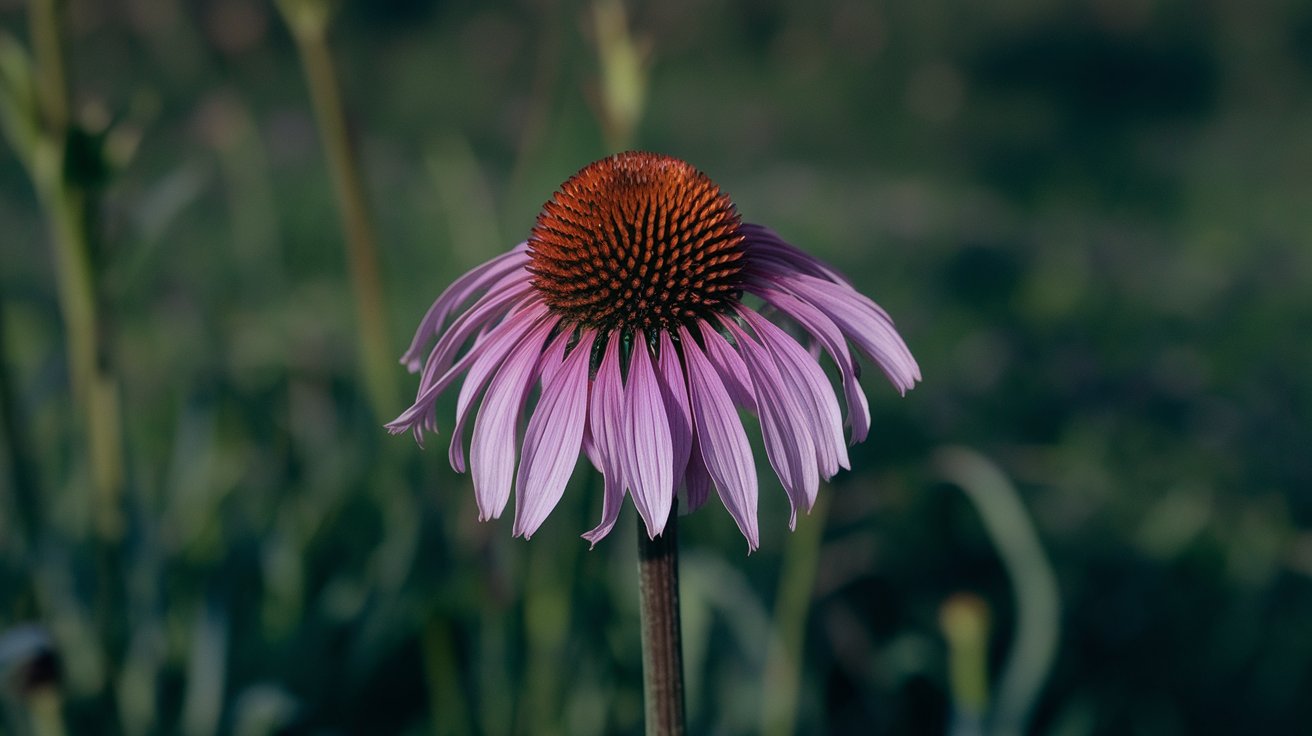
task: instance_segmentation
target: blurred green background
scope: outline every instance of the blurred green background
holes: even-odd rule
[[[681,521],[689,721],[694,733],[1295,734],[1312,722],[1312,68],[1312,4],[1057,0],[804,3],[682,0],[633,6],[617,26],[610,3],[340,2],[328,38],[378,240],[387,349],[397,357],[430,301],[459,273],[522,240],[553,187],[625,136],[610,90],[646,92],[631,144],[681,157],[710,174],[744,214],[839,267],[894,315],[926,378],[905,400],[871,375],[872,436],[790,534],[785,496],[762,459],[762,548],[752,555],[717,502]],[[3,733],[142,734],[630,734],[642,732],[633,509],[594,551],[578,537],[600,514],[599,485],[582,464],[563,503],[531,542],[511,539],[509,519],[479,524],[468,479],[447,467],[444,435],[424,449],[381,430],[417,384],[394,364],[370,399],[339,209],[296,45],[276,5],[258,0],[67,0],[60,17],[71,97],[65,179],[82,198],[99,330],[95,352],[122,413],[109,430],[124,470],[115,495],[96,491],[84,402],[75,399],[49,207],[32,180],[39,145],[21,135],[25,56],[35,52],[26,3],[0,0],[8,140],[0,150],[0,612]],[[40,686],[29,657],[34,635],[59,653],[58,685]]]

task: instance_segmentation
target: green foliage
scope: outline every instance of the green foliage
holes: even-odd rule
[[[689,716],[693,733],[757,733],[794,702],[799,733],[935,733],[954,723],[941,604],[965,591],[987,604],[989,683],[995,682],[1022,633],[1000,542],[932,458],[945,445],[968,445],[991,459],[1018,490],[1055,574],[1062,614],[1056,660],[1030,717],[1033,734],[1293,733],[1312,718],[1312,553],[1311,250],[1312,72],[1307,41],[1312,12],[1298,4],[1092,3],[666,3],[627,7],[632,36],[611,51],[647,75],[642,120],[597,122],[598,102],[617,83],[599,70],[590,8],[410,1],[337,3],[329,36],[378,234],[390,344],[402,346],[430,301],[455,275],[525,237],[539,206],[565,177],[605,152],[606,134],[692,161],[732,195],[743,215],[839,266],[893,315],[924,370],[925,384],[900,400],[868,366],[873,438],[852,450],[852,470],[822,489],[829,508],[788,533],[786,498],[774,480],[762,481],[762,549],[752,556],[717,502],[681,521]],[[57,708],[4,686],[4,733],[26,733],[37,712],[61,714],[68,733],[638,734],[642,715],[633,512],[593,551],[578,536],[600,515],[599,489],[582,464],[563,502],[531,542],[511,539],[508,519],[478,524],[468,479],[447,468],[444,433],[422,449],[379,428],[360,375],[356,321],[333,195],[294,45],[273,6],[256,2],[73,2],[65,38],[77,142],[69,164],[98,200],[89,210],[106,339],[100,349],[118,377],[126,472],[121,543],[95,536],[91,476],[71,383],[49,234],[26,168],[40,134],[22,8],[0,4],[0,419],[0,631],[35,622],[49,632],[64,665]],[[109,160],[130,127],[142,128],[133,156]],[[453,399],[438,414],[448,432]]]

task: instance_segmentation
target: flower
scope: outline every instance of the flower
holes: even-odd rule
[[[462,376],[448,458],[456,471],[471,471],[481,521],[500,516],[515,489],[514,535],[531,536],[558,503],[582,450],[605,477],[601,524],[582,536],[594,544],[612,529],[627,491],[653,538],[662,532],[679,490],[689,511],[704,504],[713,485],[752,550],[759,546],[756,469],[739,408],[759,416],[766,454],[790,500],[794,527],[798,509],[811,510],[821,481],[849,466],[840,408],[829,378],[817,361],[821,348],[836,363],[847,406],[847,424],[853,444],[866,438],[871,420],[852,346],[875,362],[902,394],[920,380],[919,368],[886,312],[827,264],[798,250],[764,227],[742,223],[733,203],[707,176],[683,161],[654,153],[626,152],[592,163],[567,180],[544,206],[526,242],[459,277],[428,310],[402,363],[417,373],[425,347],[432,341],[414,404],[387,426],[393,433],[437,431],[435,400]],[[533,386],[542,386],[519,445],[519,430]],[[806,339],[807,347],[763,314],[774,314]],[[474,424],[467,463],[464,440],[470,419]],[[750,294],[763,308],[743,302]]]

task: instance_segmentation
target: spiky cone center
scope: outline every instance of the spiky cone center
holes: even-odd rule
[[[543,207],[527,241],[534,284],[548,306],[570,322],[604,331],[667,330],[708,318],[740,298],[744,259],[740,218],[731,200],[703,173],[679,159],[651,153],[626,152],[592,163],[568,179]]]

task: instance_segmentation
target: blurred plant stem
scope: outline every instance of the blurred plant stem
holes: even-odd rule
[[[940,628],[949,646],[948,657],[949,685],[954,711],[949,733],[953,736],[978,736],[983,733],[983,722],[988,706],[987,658],[990,623],[988,605],[981,597],[968,593],[957,593],[946,600],[940,609]]]
[[[538,32],[535,39],[537,46],[533,67],[534,71],[527,107],[521,117],[521,124],[514,164],[508,177],[507,191],[517,193],[521,191],[530,168],[546,137],[562,68],[565,45],[563,41],[565,20],[570,14],[562,11],[558,0],[544,0],[533,5],[537,13]]]
[[[425,623],[422,634],[422,643],[433,734],[440,735],[473,733],[467,698],[460,687],[460,667],[455,654],[455,639],[451,620],[439,613],[434,612]]]
[[[117,381],[112,371],[91,250],[91,221],[87,182],[77,178],[85,173],[67,160],[75,131],[71,128],[69,93],[60,33],[58,0],[32,0],[28,11],[35,58],[33,74],[40,121],[27,158],[31,176],[50,227],[54,248],[59,300],[67,332],[67,347],[74,401],[82,409],[91,477],[93,520],[99,538],[114,545],[123,533],[121,502],[123,479],[121,421]]]
[[[23,57],[6,51],[5,129],[30,175],[51,232],[59,303],[64,321],[73,403],[79,411],[88,459],[89,480],[87,498],[95,543],[96,575],[96,613],[106,676],[99,694],[108,733],[118,730],[115,675],[122,658],[125,635],[123,595],[125,591],[122,558],[124,461],[123,432],[117,377],[113,374],[108,334],[97,281],[97,260],[94,253],[95,193],[102,184],[105,172],[101,140],[78,128],[73,119],[61,35],[59,0],[32,0],[29,4],[29,23],[34,56],[30,72],[18,69]],[[31,82],[24,88],[21,76]]]
[[[773,623],[775,631],[768,646],[764,670],[762,709],[762,733],[768,736],[795,734],[799,704],[806,628],[827,518],[829,494],[819,494],[809,515],[799,525],[789,542],[784,558],[774,610]]]
[[[646,55],[631,34],[625,9],[620,0],[596,0],[592,5],[595,37],[600,69],[600,86],[599,115],[607,145],[612,152],[624,151],[633,145],[637,126],[641,119],[645,108],[647,85]]]
[[[986,732],[1000,736],[1019,736],[1026,733],[1030,715],[1051,669],[1057,651],[1060,605],[1056,579],[1033,525],[1014,486],[997,466],[979,453],[961,447],[946,447],[936,453],[935,464],[944,477],[961,488],[975,507],[1011,579],[1017,612],[1014,638],[987,720]]]
[[[35,546],[40,530],[37,466],[29,442],[28,434],[24,431],[14,381],[10,374],[8,356],[9,352],[6,332],[7,320],[4,300],[0,299],[0,429],[4,434],[10,461],[9,469],[13,492],[12,502],[16,511],[17,523],[22,539],[29,549]]]
[[[558,553],[551,555],[534,554],[530,557],[524,586],[523,611],[527,651],[524,668],[526,687],[520,712],[521,728],[544,734],[570,733],[564,722],[564,707],[569,695],[569,683],[558,676],[560,664],[568,655],[568,638],[574,616],[574,599],[579,574],[581,545],[572,540],[564,542],[539,537],[535,543],[555,544]],[[567,502],[583,517],[577,499],[595,497],[601,490],[601,474],[590,472],[585,475],[582,493]]]
[[[69,126],[69,90],[66,77],[59,18],[59,0],[30,0],[29,5],[29,18],[31,38],[36,62],[36,93],[39,101],[40,111],[48,133],[66,133]]]
[[[348,265],[355,295],[364,379],[372,408],[378,417],[391,417],[399,395],[393,368],[394,359],[388,340],[377,244],[368,209],[358,158],[351,142],[327,35],[333,12],[332,4],[327,0],[279,0],[278,5],[292,33],[306,78],[335,189],[347,247]]]
[[[63,700],[58,689],[54,687],[43,687],[28,698],[28,711],[30,715],[30,731],[32,736],[63,736],[67,733],[63,716]]]
[[[686,733],[681,631],[678,584],[677,508],[673,508],[663,533],[653,539],[649,538],[643,520],[638,518],[639,565],[645,721],[647,736],[665,736]]]

